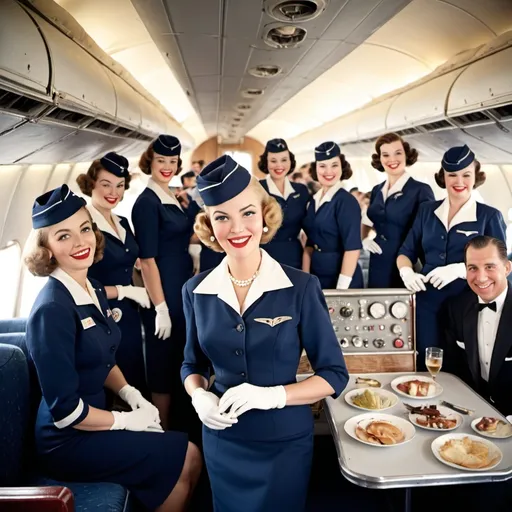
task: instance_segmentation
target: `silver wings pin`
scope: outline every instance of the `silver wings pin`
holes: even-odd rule
[[[270,318],[255,318],[254,320],[257,322],[265,324],[271,326],[269,327],[273,327],[279,324],[289,320],[292,320],[292,317],[288,316],[278,316],[280,317]]]

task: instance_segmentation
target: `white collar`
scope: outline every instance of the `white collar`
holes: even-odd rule
[[[244,303],[241,309],[237,298],[234,287],[229,278],[227,257],[224,258],[220,264],[211,271],[208,275],[193,291],[193,293],[202,294],[215,295],[235,310],[240,316],[266,292],[292,287],[293,285],[279,263],[275,260],[264,250],[260,248],[262,257],[258,275],[250,287]]]
[[[175,196],[170,193],[168,194],[150,177],[147,184],[147,188],[151,190],[157,195],[160,200],[162,204],[173,205],[179,208],[183,211],[181,206],[179,202]]]
[[[342,182],[340,181],[328,189],[326,193],[322,197],[323,189],[321,188],[313,197],[315,204],[315,212],[325,203],[331,201],[334,196],[342,187]]]
[[[445,228],[447,232],[456,225],[466,222],[477,222],[477,216],[476,212],[477,208],[477,204],[472,194],[465,204],[464,204],[453,218],[450,224],[448,226],[448,218],[450,205],[448,196],[446,197],[438,208],[434,212]]]
[[[121,224],[118,216],[112,213],[112,217],[113,221],[116,226],[117,232],[112,227],[99,210],[96,209],[92,204],[88,204],[87,208],[91,215],[93,221],[101,231],[105,232],[110,234],[124,243],[126,239],[126,231]]]
[[[284,195],[280,192],[270,175],[266,177],[268,189],[270,194],[276,196],[283,198],[286,201],[290,195],[295,194],[295,190],[291,184],[291,183],[287,177],[285,177],[284,184]]]
[[[508,290],[508,283],[504,291],[497,297],[492,302],[496,302],[496,313],[500,314],[502,310],[507,296]],[[486,302],[480,298],[482,297],[478,296],[478,302],[482,304],[482,303]]]
[[[389,179],[387,179],[381,191],[385,201],[393,194],[397,193],[402,191],[405,185],[410,178],[410,175],[405,171],[400,178],[395,182],[393,186],[389,187]]]
[[[89,293],[86,292],[70,275],[60,268],[56,268],[51,274],[51,276],[62,283],[70,293],[76,305],[79,306],[94,304],[103,315],[103,313],[95,291],[88,279],[86,281],[87,289]]]

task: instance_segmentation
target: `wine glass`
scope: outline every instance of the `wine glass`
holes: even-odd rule
[[[433,380],[435,381],[437,375],[440,371],[442,366],[443,360],[443,350],[439,348],[435,347],[426,348],[425,360],[426,366],[431,375]]]

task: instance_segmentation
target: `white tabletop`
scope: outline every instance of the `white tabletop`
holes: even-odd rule
[[[487,471],[468,471],[452,468],[438,461],[432,453],[431,444],[436,437],[449,433],[464,433],[476,435],[470,425],[474,419],[483,416],[505,418],[461,380],[452,374],[441,372],[437,380],[445,389],[438,398],[423,400],[408,399],[398,394],[399,401],[394,407],[383,412],[408,419],[408,412],[403,405],[403,401],[418,406],[446,401],[476,411],[472,416],[463,415],[463,424],[454,431],[431,431],[416,427],[416,435],[409,443],[388,448],[373,447],[359,442],[348,435],[344,429],[345,420],[365,412],[347,404],[344,398],[345,393],[358,387],[355,383],[356,375],[352,375],[346,389],[337,399],[329,398],[325,400],[325,411],[337,449],[341,472],[350,481],[363,487],[378,488],[389,488],[477,483],[512,479],[512,438],[504,439],[481,438],[494,442],[503,453],[503,459],[497,467]],[[394,378],[412,373],[382,373],[363,376],[378,379],[382,384],[382,388],[392,391],[390,384]],[[430,375],[423,372],[416,375]]]

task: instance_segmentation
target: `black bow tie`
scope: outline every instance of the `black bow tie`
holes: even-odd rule
[[[496,302],[492,302],[488,303],[480,303],[478,304],[479,312],[481,311],[487,307],[493,311],[496,312],[497,310]]]

